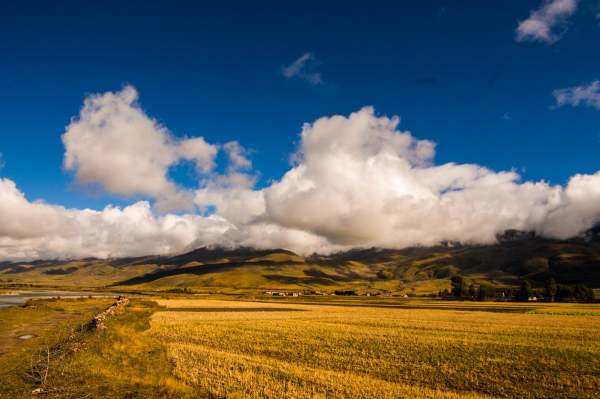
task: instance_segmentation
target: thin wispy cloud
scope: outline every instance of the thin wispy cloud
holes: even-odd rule
[[[282,73],[287,79],[294,78],[298,78],[306,81],[314,85],[317,85],[323,83],[321,73],[315,70],[319,62],[315,56],[311,53],[307,52],[294,61],[288,66],[283,68]]]
[[[578,0],[545,0],[539,9],[531,11],[529,18],[520,22],[516,30],[516,41],[526,41],[543,42],[551,45],[561,39],[566,30],[566,25],[568,18],[574,14],[578,5]]]
[[[595,80],[588,84],[554,90],[552,93],[556,102],[552,108],[556,108],[568,105],[574,107],[582,106],[591,107],[600,110],[600,80]]]

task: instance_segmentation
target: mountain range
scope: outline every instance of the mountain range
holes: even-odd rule
[[[325,255],[301,256],[285,249],[260,250],[249,248],[200,248],[187,253],[171,256],[149,256],[113,259],[39,260],[27,262],[0,262],[0,286],[29,286],[95,288],[130,290],[174,291],[182,289],[200,292],[242,292],[260,290],[277,290],[292,291],[315,290],[330,292],[337,290],[354,290],[358,292],[401,293],[428,294],[450,287],[450,277],[460,275],[475,283],[487,282],[499,286],[516,286],[523,280],[530,280],[534,286],[542,286],[546,279],[553,276],[559,283],[572,284],[583,283],[591,287],[600,288],[600,227],[596,227],[580,237],[568,240],[556,240],[540,237],[530,233],[511,230],[498,236],[496,243],[488,245],[469,245],[447,242],[437,246],[400,249],[367,248]]]

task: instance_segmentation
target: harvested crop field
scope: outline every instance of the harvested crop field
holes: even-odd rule
[[[153,314],[149,333],[165,347],[168,359],[174,364],[173,375],[200,394],[219,397],[285,397],[302,398],[325,397],[395,397],[464,398],[509,397],[520,398],[597,397],[600,390],[600,317],[596,316],[599,306],[550,304],[532,305],[510,304],[504,312],[498,310],[499,304],[492,304],[489,313],[479,304],[472,311],[462,303],[456,311],[449,302],[403,308],[318,304],[202,300],[158,300],[159,304],[168,308]]]

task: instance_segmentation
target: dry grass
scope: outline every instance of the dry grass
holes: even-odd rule
[[[278,301],[219,300],[211,299],[156,299],[157,303],[133,298],[125,313],[108,320],[106,330],[72,336],[59,346],[63,353],[42,364],[52,366],[34,370],[43,377],[43,382],[33,384],[28,378],[28,360],[13,348],[9,353],[16,367],[10,379],[0,379],[0,398],[30,397],[32,389],[40,385],[46,398],[203,398],[484,398],[499,397],[522,398],[589,398],[600,397],[600,305],[527,303],[476,303],[417,299],[341,297],[285,298]],[[87,301],[49,301],[56,323],[74,306]],[[13,308],[3,311],[13,324],[32,319],[32,310]],[[82,319],[89,319],[89,310],[77,309]],[[38,307],[36,312],[49,312]]]
[[[600,317],[588,316],[591,307],[553,304],[547,307],[557,313],[564,307],[566,315],[582,309],[584,313],[575,317],[555,314],[512,313],[452,310],[453,303],[427,301],[428,309],[405,309],[274,303],[263,303],[204,300],[164,300],[159,303],[174,310],[155,313],[150,333],[165,345],[176,376],[199,391],[220,397],[291,397],[295,398],[326,397],[517,397],[522,398],[595,397],[600,388]],[[510,304],[511,311],[519,310],[519,304]],[[497,310],[498,304],[490,304],[490,310]],[[541,311],[545,305],[535,305]],[[440,305],[448,309],[434,309]],[[265,307],[280,311],[268,311]]]
[[[75,336],[79,334],[92,317],[110,305],[114,300],[103,298],[92,299],[47,299],[30,301],[27,307],[16,306],[0,309],[0,398],[8,398],[31,397],[31,391],[36,388],[46,387],[56,375],[62,372],[64,364],[58,359],[63,359],[67,352],[72,352]],[[24,336],[32,337],[25,340],[18,338]]]
[[[55,324],[44,335],[25,342],[30,345],[26,348],[11,347],[8,353],[0,357],[0,398],[14,399],[19,398],[31,398],[34,390],[39,393],[33,397],[60,399],[103,398],[198,398],[197,394],[172,375],[172,367],[160,342],[148,334],[149,317],[157,308],[156,303],[133,299],[124,312],[115,315],[106,321],[106,329],[95,331],[73,327],[63,323],[70,310],[77,309],[81,314],[74,320],[87,324],[92,317],[113,302],[94,300],[61,300],[40,302],[49,303],[57,313],[49,321]],[[26,308],[6,308],[19,320],[30,320]],[[104,305],[89,312],[84,307],[94,304]],[[65,307],[61,311],[58,306]]]
[[[85,349],[73,355],[68,361],[67,370],[55,384],[64,386],[68,384],[75,395],[57,395],[58,398],[76,397],[109,398],[190,398],[190,389],[172,376],[171,367],[161,343],[148,334],[149,316],[156,308],[156,304],[137,299],[131,301],[124,313],[115,316],[107,321],[107,329],[88,337],[85,343]]]

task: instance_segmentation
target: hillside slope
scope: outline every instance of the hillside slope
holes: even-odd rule
[[[434,292],[450,286],[449,279],[456,273],[476,282],[491,282],[498,285],[517,285],[524,278],[539,286],[550,276],[563,283],[584,283],[592,287],[600,288],[600,241],[596,232],[584,238],[562,241],[546,239],[527,234],[506,234],[500,237],[497,244],[481,246],[459,245],[445,245],[397,250],[375,248],[348,251],[327,256],[317,255],[303,257],[283,249],[268,250],[209,248],[202,248],[176,256],[153,256],[105,260],[93,259],[66,261],[0,262],[0,284],[7,285],[24,284],[87,287],[107,287],[123,289],[166,290],[176,288],[213,291],[259,290],[317,290],[330,291],[341,289],[394,292],[414,291],[420,293]]]

